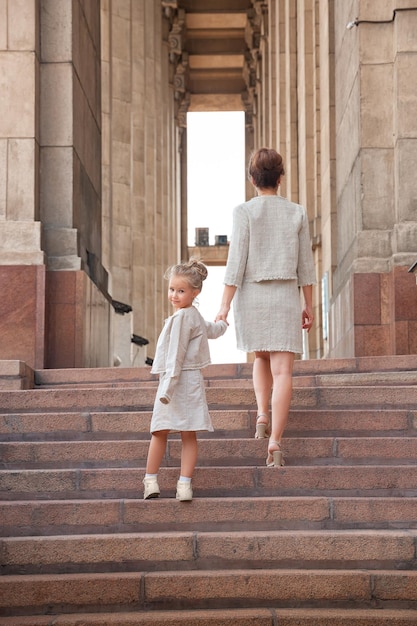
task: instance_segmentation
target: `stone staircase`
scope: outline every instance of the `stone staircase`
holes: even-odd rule
[[[7,626],[195,626],[352,626],[417,625],[417,356],[296,362],[292,409],[284,443],[287,462],[284,468],[265,468],[266,442],[253,439],[255,416],[250,365],[212,365],[206,369],[207,395],[216,432],[200,436],[198,465],[193,482],[195,497],[190,504],[174,500],[180,453],[179,437],[171,437],[160,476],[161,499],[142,501],[142,481],[149,439],[149,424],[156,384],[148,369],[42,370],[30,375],[19,366],[0,387],[1,479],[0,527],[1,533],[0,624]]]

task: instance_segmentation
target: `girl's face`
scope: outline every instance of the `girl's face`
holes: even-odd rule
[[[195,297],[199,294],[199,289],[194,289],[186,279],[178,275],[173,275],[169,281],[168,292],[168,299],[176,311],[182,308],[186,308],[191,306]]]

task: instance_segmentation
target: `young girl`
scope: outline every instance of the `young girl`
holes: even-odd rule
[[[155,401],[150,430],[152,435],[147,459],[146,474],[143,480],[144,488],[144,499],[159,497],[160,492],[157,476],[166,448],[169,431],[180,432],[182,441],[181,464],[181,474],[177,484],[176,498],[180,501],[192,501],[191,480],[197,459],[197,442],[196,431],[206,430],[213,431],[212,423],[209,415],[201,369],[210,363],[208,340],[222,336],[228,327],[224,320],[214,323],[205,321],[193,304],[194,299],[201,291],[203,282],[207,276],[207,269],[204,264],[191,257],[190,261],[173,266],[167,270],[165,276],[169,281],[168,298],[174,309],[174,314],[167,319],[158,340],[152,369],[152,373],[160,373],[160,380]]]

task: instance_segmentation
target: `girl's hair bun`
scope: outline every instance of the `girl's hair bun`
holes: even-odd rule
[[[173,276],[182,276],[188,281],[192,288],[201,291],[203,281],[208,277],[208,270],[204,263],[195,257],[191,257],[188,261],[174,265],[167,269],[164,277],[169,280]]]

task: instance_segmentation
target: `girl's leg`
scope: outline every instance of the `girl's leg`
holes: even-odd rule
[[[144,499],[157,498],[160,494],[160,488],[157,480],[157,476],[166,448],[168,434],[169,430],[163,430],[152,433],[151,441],[149,447],[146,468],[146,473],[143,480],[144,490]]]
[[[191,484],[191,481],[197,460],[198,449],[196,433],[192,431],[183,431],[181,434],[182,443],[181,460],[181,474],[177,484],[176,500],[188,502],[191,501],[193,497],[193,492]]]
[[[255,352],[255,358],[253,366],[253,384],[257,405],[257,425],[262,424],[268,424],[269,420],[269,408],[273,381],[270,362],[270,352]],[[254,437],[264,437],[262,433],[265,429],[258,429]]]
[[[167,430],[155,431],[157,432],[152,433],[152,436],[149,448],[148,453],[146,468],[146,474],[151,474],[155,475],[158,473],[166,448],[168,435],[169,431]]]
[[[197,462],[198,448],[196,432],[192,431],[183,431],[181,434],[182,443],[181,460],[181,476],[183,477],[192,478],[193,473]]]
[[[280,443],[287,423],[292,394],[292,377],[295,354],[288,352],[272,352],[270,356],[271,372],[273,380],[272,401],[271,399],[272,417],[271,440]]]

